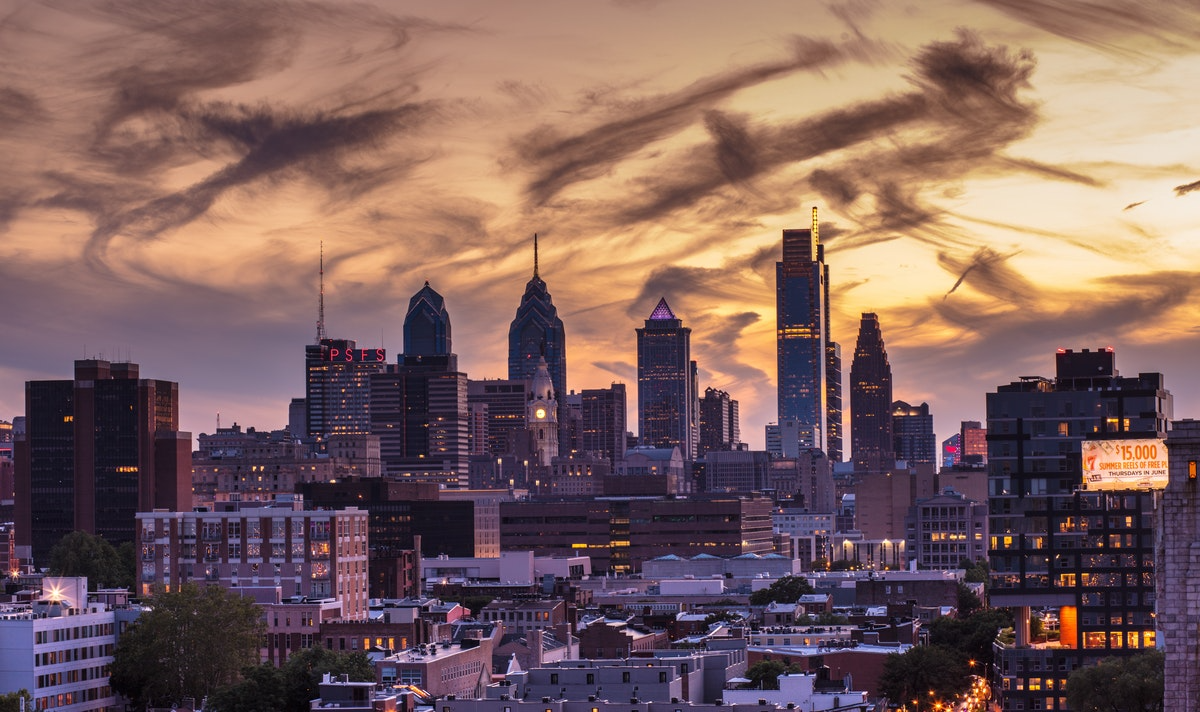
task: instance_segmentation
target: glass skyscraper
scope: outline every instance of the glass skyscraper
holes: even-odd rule
[[[696,363],[690,359],[690,328],[684,327],[663,297],[645,322],[644,328],[637,329],[639,441],[641,445],[664,448],[678,447],[685,460],[695,459],[698,436],[698,397],[696,391]]]
[[[895,458],[893,438],[891,370],[877,315],[873,313],[863,313],[851,368],[851,425],[852,455],[856,470],[867,472],[881,472],[893,468]]]
[[[830,339],[828,268],[824,261],[823,247],[820,243],[816,209],[814,208],[811,229],[791,229],[783,231],[782,261],[776,263],[777,293],[777,333],[778,413],[780,421],[797,421],[800,425],[800,436],[805,445],[824,450],[832,461],[840,461],[842,457],[841,359],[839,346]]]
[[[545,283],[539,276],[537,238],[535,234],[534,239],[534,269],[509,330],[509,355],[508,376],[509,380],[534,379],[540,358],[544,356],[560,407],[566,392],[566,365],[565,330]],[[563,422],[561,411],[557,421]]]

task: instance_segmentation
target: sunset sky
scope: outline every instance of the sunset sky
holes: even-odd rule
[[[889,352],[896,399],[931,404],[940,441],[967,419],[983,420],[985,392],[1024,375],[1053,375],[1054,349],[1113,346],[1121,372],[1162,371],[1176,398],[1175,417],[1199,416],[1200,118],[1200,7],[1192,0],[1010,0],[887,2],[632,0],[609,2],[340,2],[0,0],[0,328],[0,420],[23,414],[25,380],[70,378],[75,358],[95,357],[140,362],[143,376],[180,383],[183,428],[196,434],[235,422],[268,430],[285,426],[288,400],[303,394],[303,346],[316,335],[319,244],[324,241],[327,332],[399,355],[407,300],[426,280],[447,299],[460,366],[473,378],[506,377],[507,330],[532,269],[532,233],[540,234],[542,273],[566,326],[569,389],[629,383],[631,428],[636,428],[635,330],[663,296],[692,332],[701,385],[725,389],[740,401],[743,439],[761,448],[764,424],[775,419],[774,269],[783,228],[808,226],[811,207],[819,207],[833,291],[833,335],[842,345],[847,378],[860,312],[878,313]]]

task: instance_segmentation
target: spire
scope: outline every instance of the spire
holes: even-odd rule
[[[673,320],[677,319],[667,303],[664,296],[650,315],[649,320]]]
[[[533,276],[535,279],[539,277],[538,250],[538,244],[537,233],[534,233],[533,239],[534,241],[534,265]]]
[[[318,316],[317,324],[316,343],[319,344],[326,338],[326,334],[324,322],[324,293],[323,270],[323,241],[320,242],[319,293]]]
[[[820,244],[819,237],[818,214],[818,210],[815,205],[812,209],[812,237],[815,244]]]

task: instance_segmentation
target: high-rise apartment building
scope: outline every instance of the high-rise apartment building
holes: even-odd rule
[[[961,464],[976,465],[984,465],[987,461],[987,429],[981,426],[979,421],[961,421],[960,428],[960,443],[959,460]]]
[[[534,261],[533,274],[528,283],[509,330],[508,375],[509,380],[532,380],[538,367],[539,358],[545,358],[556,396],[560,399],[567,393],[566,366],[565,329],[545,283],[539,273],[537,239],[534,235]],[[562,413],[556,415],[560,422]]]
[[[457,370],[457,355],[452,353],[450,318],[443,299],[427,282],[411,299],[404,325],[405,351],[399,363],[370,378],[371,432],[380,438],[380,456],[384,472],[388,477],[437,482],[451,486],[466,486],[468,480],[469,422],[466,374]]]
[[[1160,456],[1172,411],[1172,398],[1160,373],[1141,373],[1135,377],[1119,377],[1112,349],[1057,352],[1055,378],[1023,377],[987,395],[990,604],[1014,609],[1016,642],[997,651],[994,688],[999,694],[1002,709],[1066,709],[1065,682],[1071,671],[1107,657],[1127,655],[1155,646],[1155,508],[1159,493],[1146,489],[1097,488],[1082,475],[1084,441],[1119,441],[1132,451],[1156,450]],[[1030,617],[1032,608],[1058,608],[1061,640],[1053,647],[1037,645],[1030,637]]]
[[[78,529],[101,536],[114,546],[135,540],[135,512],[154,509],[187,510],[191,508],[191,434],[179,431],[178,385],[174,382],[139,378],[139,365],[90,359],[75,361],[75,380],[26,382],[25,431],[14,441],[16,516],[16,555],[24,562],[32,555],[35,565],[46,566],[50,549],[64,536]]]
[[[607,389],[586,389],[582,391],[581,408],[582,423],[581,432],[581,452],[607,458],[611,466],[623,459],[627,448],[626,440],[627,426],[627,403],[625,383],[614,383]]]
[[[917,407],[902,401],[894,401],[891,408],[894,451],[896,459],[905,461],[911,464],[937,465],[937,442],[933,427],[933,417],[930,412],[928,403],[922,403]]]
[[[699,418],[699,440],[698,455],[702,457],[706,452],[736,450],[741,445],[738,401],[731,398],[727,392],[709,387],[700,399]]]
[[[830,320],[828,271],[819,237],[817,213],[814,207],[811,229],[789,229],[783,231],[782,261],[776,263],[777,313],[778,414],[780,421],[796,421],[803,425],[800,432],[804,447],[815,447],[825,451],[833,461],[840,461],[842,456],[841,348],[830,337]]]
[[[891,371],[877,314],[863,312],[851,369],[851,427],[852,455],[856,470],[864,472],[882,472],[892,467],[895,461],[892,427],[892,382]]]
[[[678,447],[685,460],[695,460],[698,434],[698,397],[696,393],[696,365],[690,354],[690,330],[672,311],[663,297],[646,321],[644,328],[637,329],[639,445],[661,448]]]

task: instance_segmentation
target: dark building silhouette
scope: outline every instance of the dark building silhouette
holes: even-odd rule
[[[639,572],[644,561],[668,554],[685,557],[707,554],[720,557],[732,557],[750,553],[763,555],[774,552],[770,498],[754,496],[714,496],[687,498],[659,498],[653,497],[537,500],[500,503],[500,544],[503,551],[533,551],[539,555],[574,555],[583,547],[592,559],[593,572]]]
[[[789,229],[783,231],[782,261],[776,263],[777,291],[777,339],[778,413],[780,421],[796,421],[801,425],[799,432],[805,447],[815,447],[826,452],[833,461],[842,461],[842,398],[840,346],[831,339],[828,267],[825,263],[823,247],[820,243],[817,211],[814,207],[812,228],[808,229]]]
[[[738,401],[731,398],[727,392],[710,387],[705,392],[699,403],[699,437],[698,456],[703,457],[707,452],[736,450],[741,445]]]
[[[470,501],[440,501],[438,487],[435,483],[391,482],[377,478],[352,478],[335,482],[311,482],[298,485],[295,490],[303,495],[306,507],[320,509],[342,509],[356,507],[368,511],[368,533],[370,584],[370,598],[393,598],[404,595],[396,583],[397,559],[403,560],[419,543],[421,556],[475,557],[475,526],[474,503]]]
[[[469,414],[467,403],[467,376],[457,370],[457,357],[452,351],[450,319],[442,297],[427,283],[412,297],[404,323],[405,349],[399,364],[388,366],[385,372],[372,375],[370,381],[370,411],[371,433],[380,438],[380,457],[385,476],[421,481],[433,481],[452,486],[465,486],[468,480]]]
[[[1073,670],[1108,657],[1130,655],[1156,646],[1156,510],[1160,493],[1150,490],[1097,489],[1083,479],[1082,454],[1084,440],[1121,441],[1121,446],[1162,455],[1174,401],[1160,373],[1140,373],[1135,377],[1119,377],[1112,349],[1057,352],[1055,379],[1031,376],[1000,386],[986,396],[988,444],[990,605],[1014,610],[1015,643],[997,649],[994,684],[1002,709],[1067,709],[1061,682]],[[1060,632],[1059,644],[1049,648],[1031,644],[1031,608],[1057,608]]]
[[[894,450],[896,459],[907,461],[910,465],[919,464],[937,465],[937,442],[933,427],[933,419],[927,402],[915,407],[903,401],[894,401],[891,408]]]
[[[526,407],[531,395],[531,379],[488,379],[484,380],[469,380],[468,385],[468,402],[474,406],[483,406],[487,423],[485,452],[492,456],[519,454],[523,457],[528,453],[524,443],[528,437],[526,426]]]
[[[627,400],[625,383],[613,383],[608,389],[586,389],[582,391],[581,408],[582,423],[581,432],[581,451],[608,459],[611,466],[623,459],[627,447],[626,443],[627,421]]]
[[[639,444],[657,448],[678,447],[685,460],[695,460],[698,434],[698,395],[696,391],[696,365],[690,355],[690,328],[684,327],[663,297],[646,321],[644,328],[637,329]]]
[[[26,382],[25,432],[14,441],[16,532],[16,556],[40,566],[48,565],[49,550],[65,535],[79,529],[99,536],[115,546],[136,540],[136,512],[163,509],[187,512],[191,507],[191,435],[179,430],[178,385],[174,382],[139,378],[139,365],[88,359],[75,361],[74,380]]]
[[[537,370],[539,358],[545,358],[556,396],[560,399],[567,393],[565,331],[546,285],[539,273],[537,239],[534,235],[534,268],[509,329],[508,376],[510,380],[532,380]],[[561,413],[557,413],[556,418],[562,422]]]
[[[851,370],[851,424],[852,456],[856,469],[865,472],[881,472],[892,467],[894,463],[891,405],[892,401],[892,384],[891,371],[877,315],[863,312]]]

